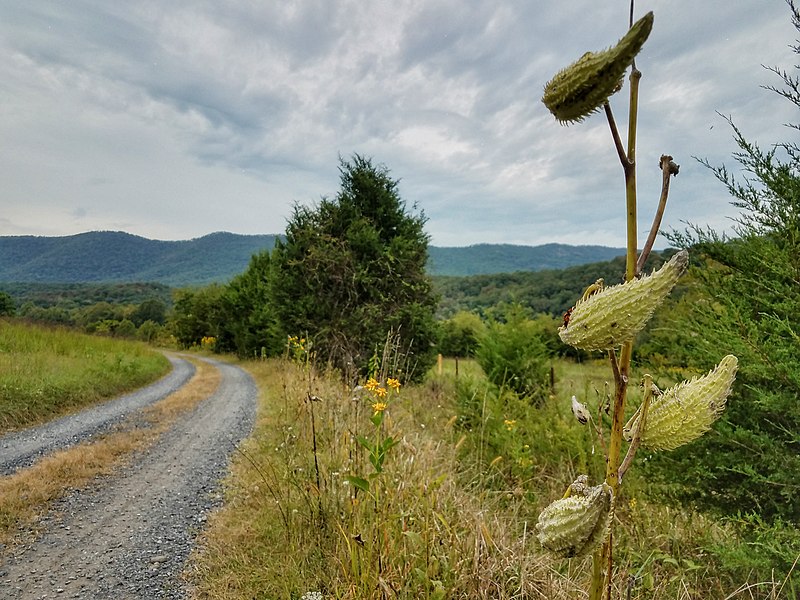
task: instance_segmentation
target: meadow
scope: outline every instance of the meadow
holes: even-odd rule
[[[11,320],[0,320],[0,433],[43,421],[150,383],[169,371],[169,363],[163,355],[146,345],[111,338],[87,335],[63,328],[34,326]]]
[[[227,486],[227,506],[214,516],[190,573],[198,598],[234,599],[495,598],[573,599],[586,597],[590,559],[553,560],[539,549],[534,528],[540,509],[564,494],[564,485],[581,472],[603,477],[602,442],[589,427],[580,425],[571,414],[570,396],[602,398],[609,393],[605,365],[553,362],[554,385],[547,400],[539,406],[488,386],[475,362],[462,360],[456,377],[455,363],[447,360],[441,373],[435,368],[421,385],[392,387],[390,368],[354,392],[330,374],[320,373],[305,361],[270,360],[244,364],[257,380],[262,394],[255,432],[237,454]],[[616,506],[615,597],[630,599],[795,598],[800,591],[790,572],[757,572],[735,559],[760,550],[744,543],[730,523],[681,507],[649,500],[648,483],[632,470]]]

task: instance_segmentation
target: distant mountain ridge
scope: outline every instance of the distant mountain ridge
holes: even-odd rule
[[[245,270],[253,254],[273,248],[279,234],[247,235],[219,232],[187,241],[167,241],[153,240],[123,232],[97,231],[61,237],[27,236],[0,236],[0,282],[58,283],[135,282],[155,282],[173,286],[204,285],[215,282],[224,283]],[[531,247],[502,244],[481,244],[467,247],[430,247],[429,274],[458,276],[553,269],[607,260],[623,254],[625,249],[597,246],[575,246],[552,244]]]
[[[431,275],[461,276],[561,269],[572,266],[609,260],[625,254],[625,249],[600,246],[578,246],[551,243],[537,246],[527,246],[504,244],[480,244],[464,247],[430,247],[428,270]]]

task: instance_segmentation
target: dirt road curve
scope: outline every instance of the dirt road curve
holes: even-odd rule
[[[253,380],[240,368],[213,361],[222,373],[222,383],[215,393],[182,419],[143,457],[122,473],[105,479],[92,489],[74,494],[59,504],[47,520],[45,532],[28,547],[19,548],[0,565],[0,598],[39,599],[43,598],[134,599],[185,598],[186,594],[180,575],[197,533],[203,526],[208,511],[219,500],[218,483],[225,472],[234,445],[252,430],[257,394]]]

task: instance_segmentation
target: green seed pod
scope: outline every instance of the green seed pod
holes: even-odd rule
[[[684,250],[675,255],[657,271],[651,275],[604,289],[580,300],[565,319],[565,325],[559,328],[559,336],[563,342],[578,349],[589,350],[608,350],[634,338],[645,325],[657,307],[672,289],[688,266],[688,253]]]
[[[605,540],[608,534],[613,511],[613,492],[606,483],[588,488],[577,480],[570,488],[573,494],[554,502],[544,509],[540,515],[536,527],[538,532],[537,537],[543,548],[562,558],[567,558],[583,556],[591,552]]]
[[[667,390],[650,404],[645,420],[644,431],[640,432],[641,446],[654,450],[671,450],[694,440],[706,432],[723,411],[734,381],[738,365],[738,359],[732,355],[726,355],[719,364],[705,376],[683,382]],[[631,418],[623,429],[623,435],[629,442],[632,438],[640,420],[640,408]]]
[[[560,71],[546,84],[542,101],[556,118],[563,123],[579,122],[602,106],[610,96],[621,88],[624,73],[640,50],[651,32],[653,24],[653,12],[648,12],[645,16],[638,20],[616,45],[606,50],[598,52],[588,52],[570,66]]]

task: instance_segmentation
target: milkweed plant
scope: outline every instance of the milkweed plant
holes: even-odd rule
[[[537,518],[537,537],[542,547],[560,559],[593,555],[589,600],[611,599],[613,564],[612,544],[614,508],[625,473],[629,469],[640,446],[652,451],[670,450],[694,440],[706,432],[723,411],[737,372],[737,358],[732,355],[723,356],[717,366],[704,376],[685,381],[665,391],[658,390],[649,374],[642,377],[643,400],[630,418],[625,418],[633,342],[688,267],[688,251],[680,251],[650,276],[640,274],[655,241],[667,201],[670,179],[678,174],[679,167],[668,154],[661,156],[662,185],[660,200],[647,241],[639,254],[637,242],[636,143],[640,73],[634,60],[650,35],[655,17],[651,11],[634,23],[632,3],[629,31],[613,47],[597,52],[588,52],[553,77],[545,86],[542,102],[562,125],[579,123],[595,112],[604,111],[625,178],[627,225],[626,275],[623,284],[606,286],[602,280],[592,283],[565,316],[558,333],[563,342],[578,349],[607,352],[615,384],[608,436],[605,480],[592,484],[585,473],[568,485],[564,496],[548,505]],[[608,99],[622,89],[628,72],[629,107],[627,141],[623,143]],[[589,410],[573,396],[572,409],[581,423],[589,421]],[[628,443],[626,454],[622,457],[623,441]]]

